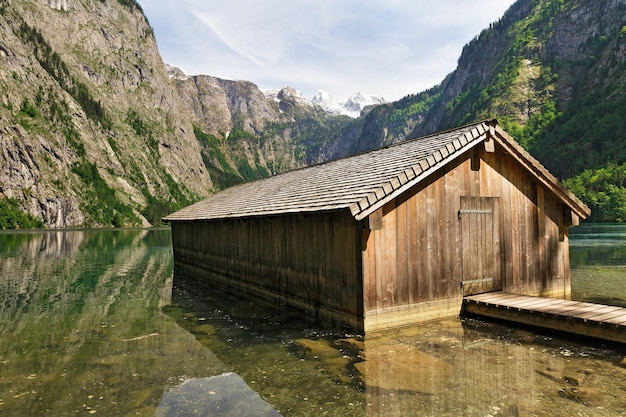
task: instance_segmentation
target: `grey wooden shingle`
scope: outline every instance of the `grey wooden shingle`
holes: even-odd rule
[[[424,179],[470,148],[487,139],[490,134],[489,126],[496,121],[485,121],[405,142],[353,156],[289,172],[275,176],[231,187],[209,197],[204,200],[165,217],[165,221],[184,221],[238,218],[305,212],[348,209],[357,220],[362,218]],[[531,166],[538,165],[537,170],[546,170],[530,157]]]

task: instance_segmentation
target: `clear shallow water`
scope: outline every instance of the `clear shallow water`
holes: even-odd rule
[[[616,224],[584,224],[570,229],[570,259],[572,283],[572,298],[578,300],[626,307],[626,225]]]
[[[364,339],[339,329],[329,330],[299,313],[250,297],[241,297],[213,286],[203,287],[189,279],[173,278],[169,230],[128,230],[0,233],[0,415],[5,416],[254,416],[490,416],[613,416],[626,414],[626,348],[470,319],[450,319]],[[592,238],[593,232],[572,235],[572,283],[574,297],[614,299],[624,295],[624,281],[617,255],[611,254],[608,262],[597,261],[594,241],[614,241],[618,247],[623,227]]]

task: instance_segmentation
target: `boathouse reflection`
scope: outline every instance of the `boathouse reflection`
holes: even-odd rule
[[[337,331],[323,331],[304,314],[269,303],[236,295],[218,287],[202,290],[189,288],[176,277],[171,301],[179,308],[177,323],[191,331],[199,342],[213,351],[222,362],[236,372],[261,396],[282,412],[291,403],[295,407],[284,415],[304,415],[304,410],[297,411],[297,407],[329,409],[330,404],[336,404],[335,409],[352,410],[348,415],[380,416],[427,415],[533,415],[553,407],[557,412],[561,401],[599,404],[605,396],[599,390],[586,386],[593,379],[585,365],[572,365],[561,355],[546,355],[546,349],[536,348],[543,339],[536,334],[474,320],[447,319],[425,323],[413,327],[362,337]],[[230,323],[227,327],[213,319],[218,315]]]

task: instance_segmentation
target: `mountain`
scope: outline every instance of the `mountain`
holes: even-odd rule
[[[157,224],[164,215],[229,185],[303,166],[314,161],[308,157],[328,131],[336,130],[348,121],[348,117],[330,117],[318,106],[301,105],[291,89],[282,89],[278,101],[268,100],[254,83],[219,79],[208,76],[189,76],[174,68],[165,66],[158,52],[153,32],[138,3],[133,0],[105,0],[90,2],[71,0],[48,1],[0,0],[0,203],[0,228],[134,226]]]
[[[328,92],[320,90],[309,100],[302,95],[302,93],[290,87],[285,87],[291,90],[293,94],[301,105],[318,106],[322,108],[329,116],[347,116],[353,118],[357,118],[362,115],[363,111],[374,106],[386,103],[384,99],[379,97],[371,96],[358,92],[349,97],[345,102],[338,101]],[[271,100],[279,102],[278,96],[281,90],[269,89],[271,90],[264,90],[266,97]]]
[[[510,132],[558,177],[567,178],[578,174],[587,168],[597,168],[611,161],[626,162],[626,149],[610,132],[623,132],[626,125],[624,118],[626,100],[626,0],[577,0],[565,2],[556,0],[518,0],[503,17],[465,46],[456,71],[448,76],[438,88],[439,97],[423,115],[423,122],[413,131],[415,135],[468,122],[481,117],[496,115]]]
[[[300,92],[289,86],[277,91],[263,92],[252,82],[227,80],[205,75],[189,76],[170,66],[171,81],[183,112],[193,120],[193,129],[196,139],[201,145],[201,155],[206,168],[214,183],[214,191],[245,181],[253,180],[325,160],[320,150],[328,138],[351,122],[349,117],[328,115],[321,107],[304,98]]]
[[[320,89],[314,96],[311,101],[324,109],[329,115],[344,115],[353,118],[357,118],[363,114],[363,112],[368,110],[375,106],[386,103],[384,99],[379,97],[371,96],[358,92],[349,97],[345,102],[336,101],[331,94]]]
[[[596,220],[626,220],[626,0],[518,0],[502,17],[464,46],[457,68],[434,87],[387,104],[358,94],[342,105],[321,91],[310,101],[292,87],[266,93],[250,82],[220,79],[206,75],[191,76],[162,62],[150,25],[136,0],[104,0],[87,2],[75,0],[0,0],[0,228],[25,227],[131,226],[157,224],[165,214],[233,184],[336,158],[494,116],[518,141],[590,205]]]
[[[616,157],[621,161],[626,160],[626,152],[620,149],[617,153],[593,148],[588,142],[615,144],[614,136],[604,133],[601,139],[590,140],[590,136],[598,136],[598,130],[622,130],[623,108],[625,74],[626,4],[625,0],[574,0],[566,2],[559,0],[518,0],[503,16],[465,46],[459,59],[457,68],[438,85],[418,94],[411,94],[396,102],[380,106],[357,122],[362,126],[356,136],[352,134],[339,138],[339,142],[351,142],[354,152],[461,125],[478,119],[495,116],[536,156],[561,178],[572,177],[586,168],[601,165]],[[579,140],[571,149],[577,149],[581,143],[590,154],[572,164],[559,156],[561,146],[567,147],[573,132],[565,126],[582,111],[589,112],[589,106],[598,109],[604,124],[610,119],[610,129],[602,128],[600,123],[592,123],[593,129],[580,124],[575,135]]]

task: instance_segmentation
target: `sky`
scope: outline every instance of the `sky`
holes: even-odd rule
[[[140,0],[140,4],[154,31],[160,53],[165,63],[179,67],[189,75],[209,75],[229,79],[251,81],[263,89],[277,89],[287,86],[294,87],[310,99],[319,89],[328,92],[337,100],[344,101],[355,92],[382,97],[390,102],[437,85],[455,69],[463,47],[491,23],[497,21],[515,1],[511,0],[220,0]]]

